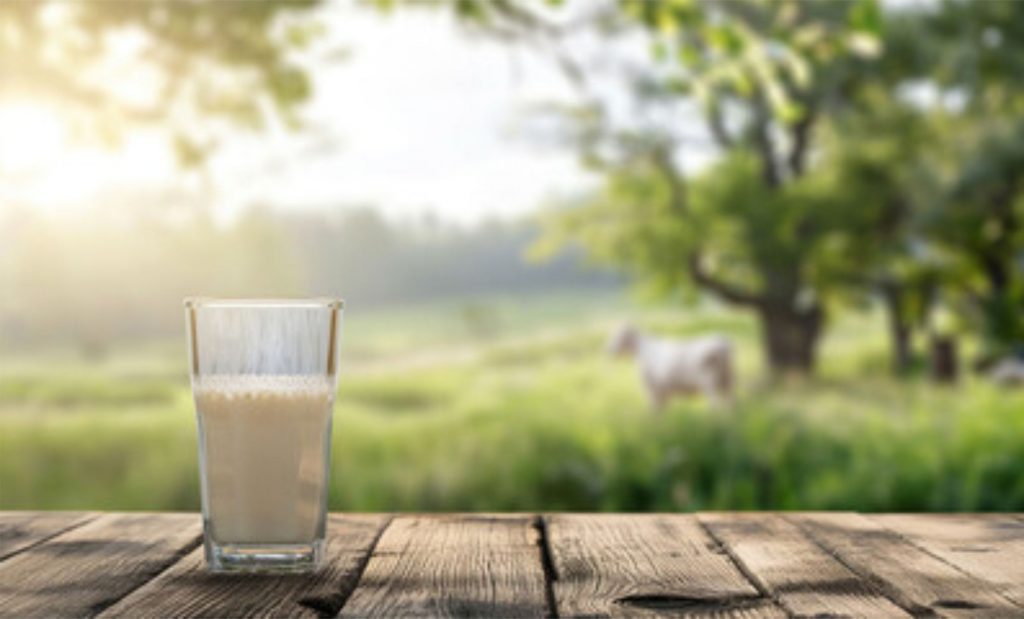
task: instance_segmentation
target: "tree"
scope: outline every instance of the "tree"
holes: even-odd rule
[[[773,371],[811,372],[830,297],[841,273],[849,271],[858,235],[870,233],[887,205],[850,209],[827,191],[827,183],[815,172],[816,137],[822,126],[845,112],[858,97],[863,82],[873,79],[874,61],[880,52],[881,12],[876,2],[696,2],[690,1],[620,2],[612,12],[588,16],[601,32],[643,34],[651,48],[646,63],[624,62],[630,69],[616,76],[618,93],[632,92],[638,118],[648,114],[665,120],[624,126],[613,114],[615,105],[589,90],[590,109],[575,114],[582,123],[577,140],[586,161],[605,172],[605,190],[593,200],[554,216],[548,246],[579,240],[595,257],[624,267],[639,278],[669,290],[691,285],[759,314],[766,356]],[[559,33],[580,27],[580,21],[568,18],[552,20],[511,3],[496,2],[465,16],[471,22],[507,37],[518,35],[556,41]],[[721,155],[719,162],[694,177],[681,163],[686,131],[679,126],[693,118],[680,112],[680,104],[695,104]],[[597,71],[560,52],[554,55],[577,83],[587,86]]]
[[[946,203],[937,209],[931,224],[936,239],[966,256],[976,269],[979,281],[971,282],[967,289],[981,315],[988,355],[1004,354],[1024,344],[1024,122],[994,123],[967,156],[963,166],[952,182]]]
[[[871,221],[856,242],[856,252],[847,263],[848,272],[837,277],[847,285],[846,295],[880,298],[887,317],[893,372],[904,375],[910,370],[914,359],[912,336],[917,329],[926,325],[929,311],[940,285],[962,284],[961,269],[946,256],[934,251],[933,243],[924,228],[926,214],[941,194],[933,160],[945,144],[937,127],[941,121],[892,95],[896,89],[881,82],[865,89],[859,111],[836,119],[828,131],[821,164],[835,200],[842,202],[842,208],[851,210],[876,209]]]
[[[925,214],[924,229],[930,239],[945,251],[957,255],[971,270],[958,286],[966,294],[980,321],[987,357],[999,355],[1024,346],[1024,119],[1024,3],[977,3],[948,0],[933,10],[894,23],[893,46],[905,52],[907,61],[897,74],[905,81],[927,81],[936,89],[935,106],[948,116],[944,151],[949,154],[941,172],[944,193],[932,202]]]
[[[216,134],[210,127],[213,120],[228,120],[233,124],[257,129],[263,126],[271,109],[290,126],[298,124],[297,106],[311,95],[310,78],[289,52],[307,45],[321,28],[310,16],[317,0],[241,2],[55,2],[11,0],[0,5],[0,99],[45,100],[57,104],[86,132],[110,139],[127,123],[161,124],[169,130],[182,163],[197,164],[215,146]]]

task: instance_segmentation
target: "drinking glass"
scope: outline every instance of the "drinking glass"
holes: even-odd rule
[[[192,386],[197,415],[205,556],[213,571],[306,571],[316,569],[324,553],[333,400],[336,387],[337,346],[341,325],[342,301],[334,299],[286,300],[237,300],[196,298],[185,300]]]

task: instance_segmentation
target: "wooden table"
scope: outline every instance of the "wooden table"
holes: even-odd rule
[[[326,567],[307,575],[256,575],[210,574],[204,570],[200,519],[196,514],[130,513],[0,512],[0,615],[14,617],[327,616],[649,616],[784,617],[788,616],[943,617],[1024,617],[1024,516],[1012,514],[968,515],[863,515],[851,513],[548,514],[331,515]]]

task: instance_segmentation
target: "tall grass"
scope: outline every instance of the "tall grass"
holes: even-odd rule
[[[682,510],[711,509],[1022,510],[1024,502],[1024,392],[1003,391],[971,376],[956,387],[935,387],[919,377],[900,382],[885,376],[883,337],[877,316],[857,316],[837,324],[823,350],[822,379],[793,384],[770,384],[761,379],[754,324],[746,316],[710,311],[688,315],[660,312],[639,315],[649,329],[680,335],[712,329],[732,333],[740,344],[742,388],[736,407],[717,411],[698,401],[676,401],[662,416],[648,412],[631,363],[606,358],[600,348],[610,320],[569,314],[561,323],[549,320],[543,334],[474,344],[473,354],[416,366],[398,363],[343,375],[336,407],[330,502],[335,510]],[[198,493],[194,417],[186,384],[179,378],[137,378],[141,383],[98,377],[94,367],[50,381],[42,367],[36,375],[0,380],[0,508],[198,509]]]

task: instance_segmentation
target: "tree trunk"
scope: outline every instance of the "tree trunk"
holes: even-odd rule
[[[892,359],[891,357],[892,370],[896,374],[906,374],[911,368],[913,357],[910,322],[907,318],[904,304],[905,296],[903,287],[895,283],[883,284],[881,288],[888,317]]]
[[[951,336],[933,335],[931,343],[930,366],[932,379],[936,382],[943,383],[955,383],[958,377],[959,369],[958,351],[955,339]]]
[[[804,310],[796,310],[786,304],[763,304],[759,309],[766,360],[771,371],[774,375],[793,374],[807,375],[814,371],[817,346],[821,330],[823,315],[821,308],[817,306]]]

